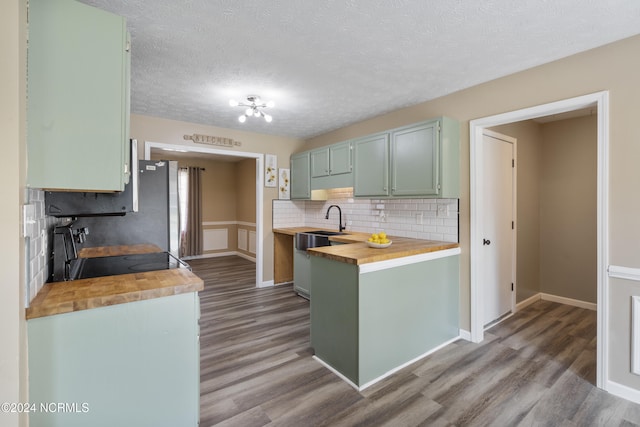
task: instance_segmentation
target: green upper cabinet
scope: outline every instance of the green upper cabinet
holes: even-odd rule
[[[352,146],[350,141],[347,141],[310,151],[311,177],[311,190],[338,188],[349,187],[353,187],[352,160]]]
[[[311,160],[311,177],[314,178],[351,173],[352,169],[351,148],[351,143],[347,141],[319,149],[310,152]]]
[[[439,189],[439,146],[438,141],[439,121],[433,121],[423,124],[410,126],[396,130],[391,133],[391,195],[398,196],[437,196]]]
[[[290,166],[290,172],[291,182],[290,195],[291,199],[308,199],[311,197],[310,176],[310,151],[291,155]]]
[[[72,0],[30,0],[29,5],[28,93],[27,137],[28,141],[28,186],[35,188],[69,190],[122,191],[129,175],[129,41],[124,18]]]
[[[364,137],[353,141],[354,153],[354,196],[358,197],[371,197],[376,196],[381,197],[389,195],[388,175],[389,167],[389,133],[385,133]]]
[[[424,197],[459,198],[459,125],[457,121],[444,117],[396,129],[383,133],[361,138],[354,141],[354,196],[359,197]]]

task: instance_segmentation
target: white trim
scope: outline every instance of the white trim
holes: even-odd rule
[[[555,295],[544,293],[539,293],[542,300],[554,302],[558,303],[577,307],[587,309],[594,311],[597,311],[597,304],[589,302],[583,301]]]
[[[313,355],[312,358],[329,370],[332,372],[344,381],[349,385],[355,389],[359,391],[361,390],[357,385],[348,378],[342,374],[330,365],[315,355]]]
[[[268,280],[270,281],[265,281],[259,284],[257,287],[261,288],[270,287],[275,287],[274,280]]]
[[[250,256],[246,254],[236,251],[224,251],[226,252],[207,253],[199,255],[184,257],[180,259],[187,261],[194,259],[198,259],[213,258],[229,256],[238,256],[253,262],[256,263],[256,258]]]
[[[633,374],[640,375],[640,296],[634,296],[631,297],[632,301],[632,305],[631,314],[632,318],[631,335],[631,371]]]
[[[151,149],[154,148],[180,150],[191,152],[203,153],[235,157],[248,158],[256,159],[256,235],[259,236],[257,240],[256,255],[256,287],[261,287],[263,283],[264,273],[264,237],[265,233],[264,228],[264,194],[264,153],[241,152],[214,148],[180,144],[169,144],[149,141],[145,141],[144,152],[145,159],[149,160]]]
[[[626,399],[635,403],[640,403],[640,390],[635,389],[613,381],[607,381],[605,389],[610,393],[616,396]]]
[[[467,341],[471,341],[471,335],[470,331],[459,329],[459,338]]]
[[[334,368],[315,355],[311,357],[330,370],[358,391],[361,391],[369,387],[408,366],[430,355],[452,343],[460,339],[459,335],[433,348],[411,360],[404,363],[386,372],[380,376],[368,382],[361,386],[358,386]]]
[[[540,300],[541,300],[541,293],[538,293],[516,304],[516,312],[521,310],[530,305]]]
[[[207,222],[202,222],[202,226],[215,226],[236,225],[241,225],[251,227],[255,227],[257,223],[253,223],[242,221],[205,221]]]
[[[458,247],[437,251],[431,252],[410,256],[375,262],[363,264],[359,266],[359,274],[363,274],[380,271],[391,268],[413,264],[447,257],[457,255],[461,253],[461,249]]]
[[[600,308],[597,313],[597,387],[608,389],[608,367],[609,353],[608,330],[608,293],[609,283],[607,271],[609,252],[608,216],[609,196],[609,151],[609,94],[607,90],[595,93],[469,121],[470,123],[470,272],[471,334],[473,343],[483,341],[484,334],[481,313],[482,297],[478,281],[480,264],[477,255],[481,240],[477,209],[479,188],[477,174],[480,167],[479,163],[478,148],[482,139],[482,132],[484,128],[531,119],[548,115],[571,111],[597,105],[597,144],[598,148],[597,183],[597,285],[598,291],[597,304]]]
[[[610,265],[608,269],[608,276],[610,277],[623,279],[635,281],[640,281],[640,269],[638,268],[624,267],[620,266]]]

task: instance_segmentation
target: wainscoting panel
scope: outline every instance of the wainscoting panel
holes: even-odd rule
[[[247,230],[245,229],[238,229],[238,249],[246,251],[247,249]]]
[[[256,232],[254,231],[249,231],[249,252],[256,254]]]
[[[228,228],[221,228],[219,229],[207,229],[203,230],[203,250],[206,251],[219,250],[223,250],[228,248]]]
[[[631,370],[633,374],[640,375],[640,296],[632,296],[632,328],[631,335],[632,333],[631,346]]]

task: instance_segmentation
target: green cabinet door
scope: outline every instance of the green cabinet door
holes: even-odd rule
[[[397,129],[391,133],[391,194],[395,196],[408,196],[439,195],[439,120],[423,123],[423,124]]]
[[[383,196],[389,196],[388,174],[389,164],[389,134],[385,133],[361,138],[353,141],[354,153],[354,196],[358,197]]]
[[[351,143],[347,141],[342,143],[334,144],[329,147],[329,171],[330,175],[348,174],[352,172]]]
[[[29,5],[28,89],[27,122],[28,160],[27,184],[34,188],[105,191],[122,191],[127,178],[128,144],[128,80],[129,48],[125,19],[111,13],[71,0],[30,0]]]
[[[310,298],[311,292],[311,286],[310,255],[305,250],[299,250],[294,248],[294,290],[298,293],[307,298]]]
[[[310,159],[311,169],[310,173],[312,178],[322,177],[330,175],[329,154],[329,148],[322,148],[324,149],[315,150],[310,152]]]
[[[291,155],[290,166],[291,186],[290,193],[291,199],[308,199],[311,197],[310,182],[310,151]]]
[[[311,178],[315,178],[329,176],[351,173],[352,169],[351,152],[351,143],[348,141],[339,143],[320,149],[314,150],[310,152],[311,170]]]

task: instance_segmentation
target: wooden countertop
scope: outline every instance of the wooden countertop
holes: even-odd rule
[[[150,253],[163,252],[162,249],[155,245],[151,244],[140,244],[136,245],[126,245],[112,246],[98,247],[82,248],[78,253],[78,257],[83,258],[89,258],[111,256],[126,255]]]
[[[183,268],[92,278],[63,282],[46,283],[26,310],[26,318],[29,319],[131,302],[168,296],[191,292],[197,292],[204,289],[204,281],[187,269]],[[118,252],[112,247],[106,251],[114,255],[120,255],[145,252],[132,252],[136,249],[123,247],[123,251]]]
[[[341,245],[320,247],[309,249],[308,253],[315,256],[319,256],[341,262],[358,265],[375,262],[455,248],[459,248],[459,243],[416,239],[401,237],[387,236],[393,243],[389,247],[382,249],[371,248],[364,243],[371,235],[367,233],[347,231],[348,235],[332,236],[328,239],[330,240],[347,244]],[[293,227],[272,230],[275,232],[295,235],[295,233],[316,230],[320,228],[306,227]]]

